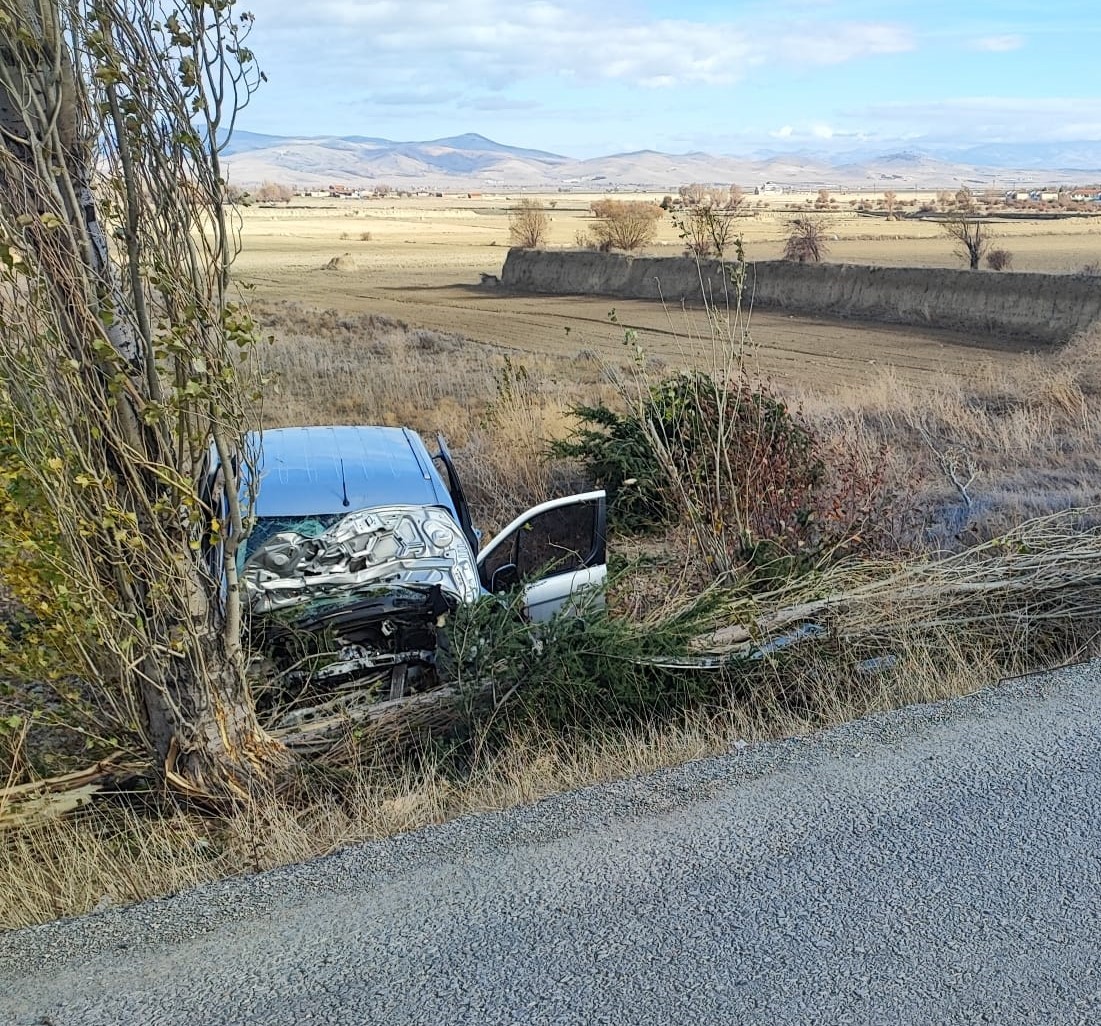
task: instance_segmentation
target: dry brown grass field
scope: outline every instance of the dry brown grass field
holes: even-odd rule
[[[692,367],[714,369],[715,345],[704,311],[596,297],[519,296],[479,284],[480,274],[499,274],[508,246],[508,209],[515,196],[373,200],[297,200],[288,207],[246,207],[237,275],[250,285],[259,320],[277,337],[262,359],[276,381],[264,415],[269,424],[378,421],[445,433],[462,458],[489,526],[570,483],[568,470],[541,459],[547,441],[570,431],[569,407],[579,402],[614,401],[618,381],[636,372],[624,343],[625,330],[636,330],[650,379]],[[1034,352],[1019,341],[930,329],[805,317],[761,310],[750,312],[751,368],[778,386],[839,445],[889,445],[898,488],[938,507],[959,499],[938,463],[938,454],[960,453],[978,472],[973,491],[988,522],[985,534],[1020,516],[1095,501],[1094,342]],[[819,213],[838,237],[827,259],[959,267],[950,241],[933,223],[865,217],[846,209]],[[1020,270],[1073,271],[1101,257],[1100,216],[997,225]],[[785,221],[812,196],[749,198],[743,234],[749,259],[779,257]],[[550,245],[567,246],[590,221],[591,195],[542,196],[552,216]],[[680,254],[683,246],[667,217],[650,252]],[[498,386],[516,369],[523,379],[502,404]],[[350,253],[350,270],[325,269],[331,258]]]
[[[263,300],[290,300],[349,313],[376,313],[518,351],[559,357],[586,351],[617,361],[625,326],[645,332],[647,352],[671,365],[705,362],[709,354],[690,340],[703,334],[692,315],[644,302],[613,302],[597,297],[534,297],[507,295],[479,287],[480,273],[499,274],[509,244],[507,212],[518,195],[371,200],[299,199],[286,208],[256,207],[245,209],[237,273]],[[992,359],[1008,366],[1020,357],[1023,347],[1016,343],[949,332],[791,316],[762,310],[753,314],[753,333],[762,369],[781,384],[825,390],[864,386],[889,365],[900,380],[917,385],[971,377]],[[950,243],[934,223],[861,216],[847,208],[850,199],[875,199],[875,195],[836,194],[840,210],[823,212],[830,244],[829,260],[907,266],[961,266]],[[1101,216],[1055,221],[1008,222],[996,225],[997,244],[1012,251],[1015,271],[1073,272],[1101,260]],[[742,229],[749,260],[776,259],[782,254],[785,222],[813,196],[750,197]],[[549,246],[570,246],[577,232],[591,223],[589,205],[598,195],[566,194],[540,197],[551,210]],[[669,218],[664,219],[651,253],[680,253],[682,245]],[[323,269],[332,257],[350,254],[354,268],[340,271]],[[611,325],[606,315],[614,304],[620,325]]]

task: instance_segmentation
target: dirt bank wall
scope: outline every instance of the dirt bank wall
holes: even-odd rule
[[[801,264],[785,261],[768,261],[750,264],[746,289],[755,306],[790,310],[794,313],[937,327],[992,335],[1021,337],[1048,344],[1061,343],[1101,318],[1101,278],[1075,275],[884,267],[840,264]],[[589,251],[547,251],[512,249],[507,256],[501,279],[502,286],[519,291],[548,294],[606,295],[625,298],[699,301],[705,290],[722,302],[724,277],[717,261],[696,262],[686,257],[641,257]]]

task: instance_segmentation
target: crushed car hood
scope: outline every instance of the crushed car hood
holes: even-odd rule
[[[264,613],[301,606],[322,599],[347,598],[397,587],[427,590],[436,587],[460,602],[475,602],[481,591],[476,561],[458,523],[441,507],[395,506],[353,511],[317,534],[285,530],[266,537],[244,564],[243,585],[252,612]],[[316,528],[316,518],[303,517],[303,532]]]

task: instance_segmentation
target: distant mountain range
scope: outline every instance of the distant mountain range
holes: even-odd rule
[[[908,150],[883,154],[865,150],[829,155],[818,152],[759,152],[742,157],[712,155],[700,152],[672,154],[646,150],[581,160],[539,150],[511,147],[472,133],[429,141],[398,141],[362,136],[275,136],[238,131],[225,151],[227,171],[233,183],[244,185],[273,181],[304,186],[389,184],[400,188],[533,189],[569,188],[604,191],[619,188],[673,189],[688,182],[736,182],[747,188],[769,181],[797,187],[929,188],[965,184],[975,187],[1008,187],[1027,182],[1091,182],[1101,179],[1101,142],[1058,144],[996,144],[948,150]]]

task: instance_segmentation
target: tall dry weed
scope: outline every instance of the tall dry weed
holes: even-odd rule
[[[272,339],[259,355],[260,371],[268,381],[264,423],[271,427],[339,423],[366,423],[409,426],[430,436],[444,430],[454,445],[461,446],[476,423],[480,409],[492,398],[494,376],[503,358],[497,350],[472,343],[463,336],[411,327],[403,322],[373,315],[343,315],[331,310],[314,310],[290,303],[258,305],[254,313]]]
[[[272,338],[260,357],[260,372],[270,380],[264,422],[270,427],[340,423],[408,426],[421,433],[431,447],[436,433],[443,434],[453,452],[480,524],[488,530],[501,527],[526,508],[579,487],[576,471],[565,461],[548,458],[548,442],[568,431],[567,409],[579,385],[597,395],[607,394],[598,367],[566,357],[517,357],[508,350],[471,341],[459,335],[416,328],[390,318],[315,310],[293,303],[259,304],[254,312]]]
[[[992,363],[969,384],[948,380],[920,391],[884,373],[869,387],[836,396],[802,395],[801,400],[808,419],[840,444],[888,445],[892,452],[892,470],[897,486],[906,490],[914,516],[906,541],[915,548],[956,548],[998,536],[1025,520],[1070,508],[1091,506],[1101,501],[1101,382],[1094,355],[1101,346],[1101,333],[1081,338],[1062,350],[1037,354],[1012,368]]]

